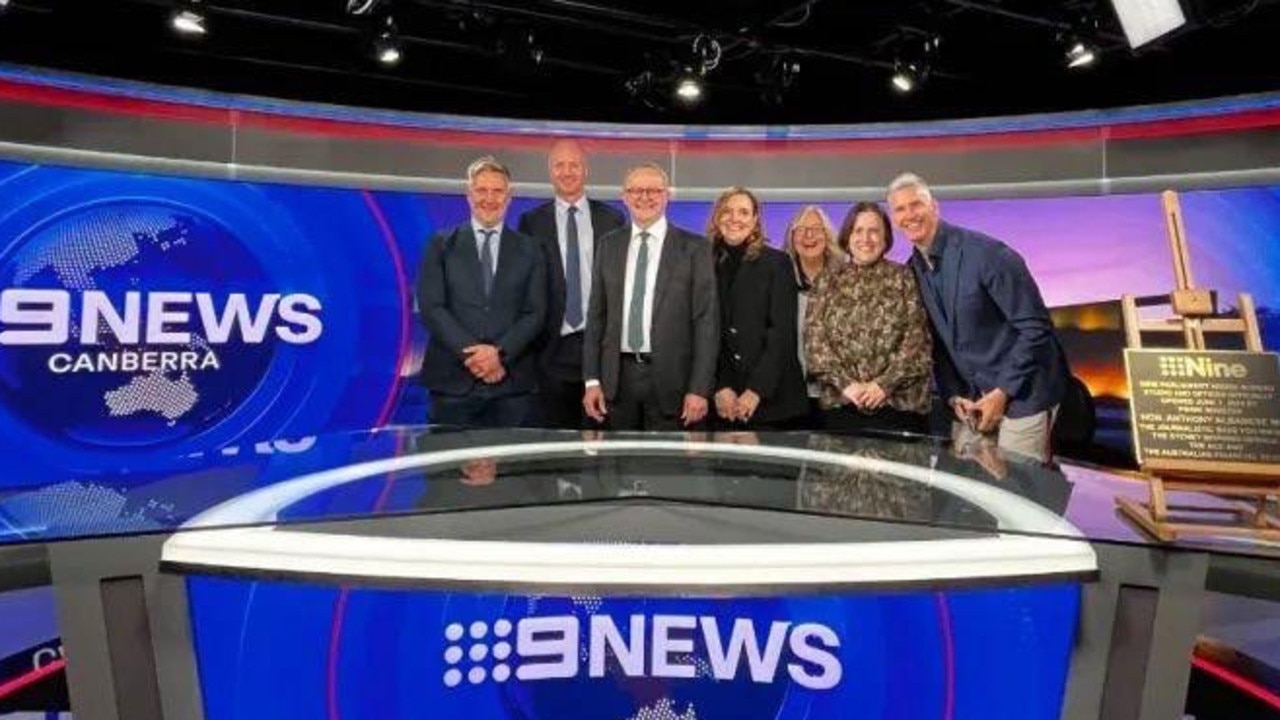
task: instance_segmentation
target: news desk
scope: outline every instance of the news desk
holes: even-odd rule
[[[843,718],[1180,718],[1201,602],[1207,588],[1263,595],[1275,587],[1275,555],[1247,544],[1152,546],[1115,516],[1112,498],[1144,487],[1100,470],[1075,466],[1045,467],[989,449],[961,452],[928,438],[735,433],[659,435],[401,427],[225,448],[94,486],[128,499],[113,519],[50,513],[41,537],[10,538],[9,557],[33,581],[44,567],[55,590],[72,708],[82,720],[456,718],[471,720]]]

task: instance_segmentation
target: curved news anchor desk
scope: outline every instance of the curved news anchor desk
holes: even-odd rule
[[[1205,585],[1207,554],[1115,544],[1081,531],[1067,510],[1088,486],[1062,472],[993,455],[961,457],[934,442],[795,435],[635,436],[399,428],[365,435],[324,439],[256,464],[224,451],[148,488],[201,488],[204,496],[185,514],[173,509],[153,535],[49,545],[77,718],[380,718],[555,719],[772,718],[1018,718],[1169,717],[1180,701],[1197,617],[1190,609]],[[1126,601],[1126,587],[1145,586],[1156,594],[1150,607]],[[1130,624],[1148,628],[1134,645]]]

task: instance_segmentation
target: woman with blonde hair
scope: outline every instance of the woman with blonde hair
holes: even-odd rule
[[[850,208],[837,239],[852,261],[827,279],[818,298],[810,306],[805,347],[811,374],[821,382],[824,429],[845,432],[885,430],[925,434],[930,406],[931,340],[927,318],[912,273],[906,266],[884,259],[893,241],[887,214],[877,203],[861,202]]]
[[[797,338],[798,354],[806,384],[807,406],[807,426],[814,429],[821,427],[820,384],[811,376],[806,353],[806,342],[808,307],[826,278],[837,271],[845,262],[845,255],[836,243],[836,235],[831,222],[824,210],[816,205],[805,205],[798,210],[787,225],[784,249],[791,259],[798,296],[797,308],[798,312]]]
[[[762,229],[759,199],[747,188],[731,187],[719,196],[709,217],[706,233],[713,245],[721,323],[720,347],[714,405],[722,427],[762,429],[791,427],[804,418],[808,410],[797,344],[797,294],[790,263],[783,253],[769,246]]]

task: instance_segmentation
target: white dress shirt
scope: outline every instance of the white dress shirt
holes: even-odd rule
[[[567,230],[568,210],[571,205],[577,208],[577,224],[579,239],[580,281],[581,288],[583,322],[575,327],[571,326],[563,319],[560,331],[562,336],[583,330],[590,296],[594,250],[594,234],[589,204],[585,195],[572,204],[558,197],[555,200],[555,217],[560,255],[562,262],[562,269],[567,269],[568,247]]]
[[[645,281],[643,320],[643,345],[639,348],[628,347],[631,300],[633,296],[635,267],[641,242],[640,238],[641,228],[633,223],[631,227],[631,238],[628,248],[626,260],[622,326],[621,352],[651,352],[651,334],[654,298],[660,261],[668,224],[664,216],[647,228],[649,235],[647,243],[647,269]]]

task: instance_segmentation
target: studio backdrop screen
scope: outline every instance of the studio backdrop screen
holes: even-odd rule
[[[0,446],[32,462],[11,466],[1,482],[9,487],[48,480],[49,467],[86,470],[138,466],[245,442],[425,421],[429,400],[416,382],[426,338],[413,306],[418,263],[434,232],[468,219],[463,196],[200,179],[0,161]],[[1024,256],[1051,308],[1113,302],[1122,294],[1157,295],[1173,288],[1172,266],[1158,195],[1126,195],[942,202],[944,218],[1000,237]],[[1228,307],[1240,291],[1254,294],[1268,348],[1280,343],[1280,186],[1183,192],[1182,201],[1198,283],[1218,290]],[[1077,362],[1075,368],[1100,400],[1122,406],[1127,395],[1118,348],[1103,344],[1094,361]],[[674,223],[702,232],[711,203],[679,200],[679,187],[668,214]],[[765,228],[777,246],[800,202],[765,204]],[[1115,317],[1101,324],[1079,321],[1072,332],[1119,334]],[[854,197],[821,204],[837,225],[853,201],[879,198]],[[507,223],[540,200],[519,196],[512,202]],[[910,247],[899,237],[889,256],[902,261]]]

